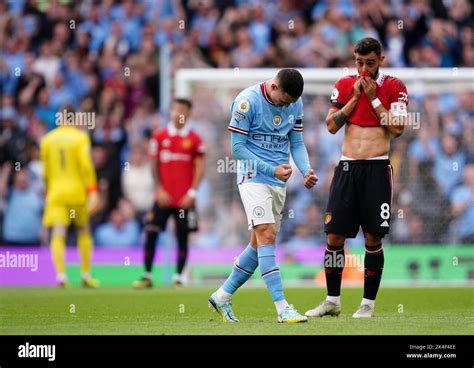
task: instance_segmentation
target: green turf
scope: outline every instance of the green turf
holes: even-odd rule
[[[66,290],[43,288],[0,288],[0,334],[171,334],[331,334],[335,335],[344,334],[390,334],[414,335],[419,334],[474,334],[474,288],[383,289],[379,292],[375,318],[368,320],[352,319],[351,315],[357,307],[362,293],[360,289],[344,289],[342,297],[343,310],[341,316],[313,319],[304,324],[288,325],[277,324],[274,307],[266,290],[262,289],[241,289],[234,298],[234,311],[242,322],[238,324],[223,324],[218,315],[207,308],[207,300],[212,289],[159,289],[138,291],[127,289],[113,289],[85,290],[77,288]],[[324,298],[325,289],[286,289],[286,298],[303,313]]]

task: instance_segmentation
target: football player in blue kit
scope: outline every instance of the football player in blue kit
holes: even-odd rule
[[[278,316],[278,322],[285,323],[307,322],[307,318],[296,311],[285,299],[280,273],[276,260],[275,243],[276,235],[280,228],[286,194],[286,182],[293,172],[289,161],[290,150],[297,167],[304,177],[304,186],[309,189],[315,185],[318,179],[311,168],[306,147],[303,141],[303,106],[301,97],[304,84],[301,74],[296,69],[282,69],[271,79],[243,90],[234,101],[231,108],[232,115],[228,129],[231,133],[232,154],[239,160],[237,176],[237,183],[248,221],[248,225],[251,235],[249,244],[236,260],[231,274],[221,287],[209,297],[209,306],[220,314],[225,322],[239,322],[233,313],[231,300],[232,296],[252,275],[258,266],[275,305]]]

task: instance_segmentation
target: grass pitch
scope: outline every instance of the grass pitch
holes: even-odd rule
[[[369,320],[353,319],[352,314],[357,308],[362,296],[362,289],[342,289],[342,311],[341,316],[312,319],[307,323],[291,325],[278,324],[275,310],[267,290],[244,288],[237,293],[233,300],[235,314],[242,322],[237,324],[223,323],[219,316],[207,307],[207,300],[213,289],[194,288],[178,289],[159,288],[150,290],[112,289],[85,290],[78,288],[64,290],[49,288],[2,288],[0,292],[0,334],[33,335],[56,334],[79,335],[85,334],[112,335],[117,334],[132,335],[136,334],[145,335],[272,335],[295,334],[312,335],[425,335],[474,334],[474,288],[424,288],[405,289],[381,288],[377,300],[375,317]],[[325,289],[295,289],[287,288],[285,292],[287,300],[303,313],[325,299]]]

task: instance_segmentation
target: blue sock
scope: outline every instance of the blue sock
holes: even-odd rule
[[[285,299],[283,289],[280,272],[276,262],[275,247],[274,245],[265,245],[257,247],[258,255],[258,260],[261,274],[266,284],[269,291],[274,302],[280,301]]]
[[[225,292],[230,294],[234,294],[239,287],[240,287],[251,277],[258,265],[257,251],[249,245],[245,249],[239,256],[234,264],[232,272],[222,286],[222,288]]]

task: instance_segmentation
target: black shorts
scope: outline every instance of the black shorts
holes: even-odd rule
[[[360,226],[366,232],[383,236],[389,233],[393,188],[393,171],[389,159],[385,160],[341,160],[335,170],[334,176],[331,184],[329,198],[325,218],[325,233],[343,234],[347,239],[356,237]]]
[[[158,231],[164,231],[168,220],[171,214],[175,218],[176,226],[176,230],[179,232],[192,232],[198,230],[196,212],[194,208],[186,210],[177,208],[161,207],[155,202],[153,208],[146,214],[145,221],[145,230],[153,230],[154,228]]]

